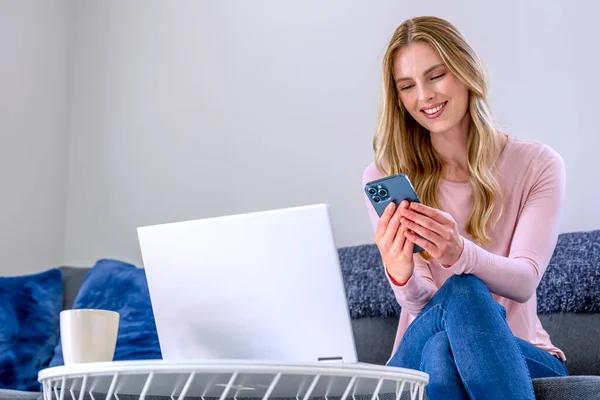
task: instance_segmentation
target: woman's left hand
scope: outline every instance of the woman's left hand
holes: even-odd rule
[[[408,208],[401,210],[402,219],[400,223],[411,230],[405,233],[406,238],[415,244],[423,248],[434,258],[443,265],[447,267],[452,266],[459,258],[462,253],[464,243],[459,231],[457,224],[451,215],[440,210],[432,208],[420,203],[412,202]]]

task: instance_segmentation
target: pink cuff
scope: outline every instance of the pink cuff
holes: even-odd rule
[[[414,274],[414,270],[413,272],[407,281],[401,284],[397,280],[393,278],[387,269],[387,266],[385,269],[386,275],[387,273],[388,278],[392,284],[398,287],[402,287],[406,285],[412,278]]]

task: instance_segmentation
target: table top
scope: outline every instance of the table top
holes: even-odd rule
[[[79,375],[125,373],[132,372],[187,372],[191,370],[210,372],[229,371],[233,369],[251,372],[271,372],[302,373],[306,372],[317,373],[357,373],[365,376],[408,377],[428,380],[428,374],[415,370],[359,362],[355,363],[330,362],[308,363],[275,362],[255,360],[190,360],[178,361],[156,360],[136,360],[134,361],[120,361],[89,363],[52,367],[41,370],[38,376],[40,380],[59,377],[66,375]]]
[[[248,360],[191,360],[181,361],[141,360],[91,363],[52,367],[39,371],[38,378],[50,400],[53,394],[57,400],[61,398],[60,391],[64,389],[75,399],[74,393],[90,391],[106,394],[108,399],[114,394],[136,394],[143,398],[147,395],[184,398],[188,396],[197,397],[215,397],[223,400],[230,397],[260,397],[265,400],[271,397],[289,397],[301,400],[314,396],[340,396],[344,399],[349,396],[364,395],[376,395],[382,393],[396,393],[406,390],[422,392],[429,379],[428,374],[415,370],[364,363],[321,362],[317,363],[295,363]]]

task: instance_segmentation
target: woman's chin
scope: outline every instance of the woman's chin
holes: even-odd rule
[[[465,128],[468,132],[468,121],[464,121],[460,119],[450,118],[445,119],[436,121],[426,121],[429,123],[423,126],[432,134],[445,134],[452,131],[462,132]],[[466,127],[464,126],[464,122],[466,122]]]
[[[448,131],[452,128],[452,125],[450,124],[446,121],[437,121],[433,122],[431,121],[427,121],[428,123],[422,125],[432,134],[442,134]]]

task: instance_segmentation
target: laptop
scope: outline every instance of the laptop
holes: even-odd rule
[[[271,362],[302,363],[328,362],[357,363],[357,357],[352,328],[337,250],[332,230],[328,206],[323,204],[305,206],[140,227],[138,236],[162,353],[164,360],[251,360]]]

